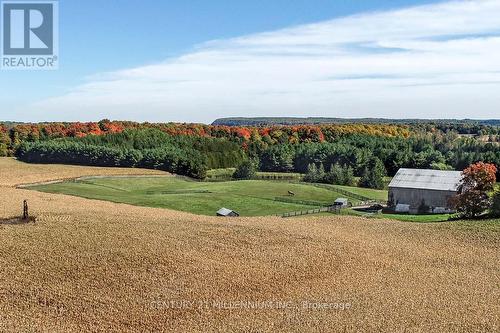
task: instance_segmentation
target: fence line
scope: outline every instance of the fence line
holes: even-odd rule
[[[257,175],[251,180],[273,180],[278,181],[299,182],[302,180],[302,176],[298,174],[271,174],[273,173],[265,174],[267,173],[261,174],[257,173]],[[227,174],[222,174],[220,175],[207,175],[205,181],[209,182],[228,181],[236,181],[231,175]]]
[[[320,207],[324,207],[325,203],[316,201],[306,200],[295,199],[287,197],[275,197],[274,200],[275,201],[287,203],[297,204],[304,205]]]
[[[345,195],[349,197],[354,198],[363,202],[373,202],[377,200],[374,200],[374,199],[345,190],[331,185],[321,184],[312,184],[316,187],[321,188],[339,193]]]
[[[333,206],[328,206],[330,207],[322,207],[310,210],[303,211],[299,211],[281,214],[276,216],[284,218],[292,217],[308,215],[321,213],[324,212],[328,212],[336,214],[340,214],[342,208]]]

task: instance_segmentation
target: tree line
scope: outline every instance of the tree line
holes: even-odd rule
[[[205,178],[207,169],[231,167],[242,163],[246,157],[238,144],[225,140],[205,138],[181,137],[172,137],[158,130],[150,129],[148,130],[129,130],[119,133],[79,138],[68,138],[22,143],[16,151],[16,156],[23,161],[33,163],[55,163],[115,167],[137,167],[163,170],[174,173],[200,179]]]
[[[3,147],[1,153],[5,154],[9,153],[13,154],[16,148],[23,142],[29,142],[42,141],[60,138],[80,138],[88,136],[99,136],[116,133],[120,133],[126,130],[156,129],[172,136],[184,136],[214,138],[220,138],[240,143],[245,148],[252,145],[265,146],[287,143],[294,144],[308,142],[333,142],[339,137],[352,134],[361,133],[369,135],[409,137],[410,133],[406,126],[382,124],[378,125],[354,124],[312,125],[253,127],[238,127],[197,124],[155,123],[140,123],[124,121],[115,121],[103,120],[99,122],[77,123],[48,123],[26,124],[14,124],[0,125],[0,132],[7,147]]]
[[[325,168],[337,164],[343,167],[352,169],[355,176],[362,177],[367,173],[377,169],[380,173],[392,176],[401,168],[425,168],[462,170],[474,162],[483,161],[500,165],[500,146],[490,143],[486,144],[477,140],[458,137],[455,132],[444,134],[439,133],[415,135],[409,138],[385,137],[362,135],[353,135],[340,138],[334,142],[312,143],[292,145],[279,145],[271,146],[255,153],[260,161],[260,167],[262,171],[283,172],[294,172],[307,173],[309,166],[313,163],[318,169],[322,164]]]

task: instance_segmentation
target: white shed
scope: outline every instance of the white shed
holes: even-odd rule
[[[239,217],[240,215],[240,214],[232,210],[226,208],[222,208],[218,211],[217,211],[216,215],[222,217]]]
[[[337,198],[334,202],[334,206],[336,206],[347,207],[348,205],[348,199],[346,198]]]

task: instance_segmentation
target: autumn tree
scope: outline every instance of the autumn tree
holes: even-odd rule
[[[490,206],[490,199],[488,194],[493,190],[496,180],[496,175],[497,169],[495,165],[489,163],[479,162],[471,165],[463,171],[459,194],[455,199],[456,211],[466,218],[473,218],[485,212]]]
[[[0,125],[0,157],[9,155],[8,154],[8,148],[10,143],[10,139],[9,137],[7,128],[1,124]]]

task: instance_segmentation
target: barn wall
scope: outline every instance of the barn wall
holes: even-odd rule
[[[447,191],[429,190],[421,189],[399,188],[389,188],[389,202],[391,199],[394,206],[399,203],[400,204],[408,204],[414,209],[418,208],[424,199],[425,205],[426,205],[432,208],[435,207],[439,207],[452,208],[449,203],[449,200],[457,193],[453,191]]]

